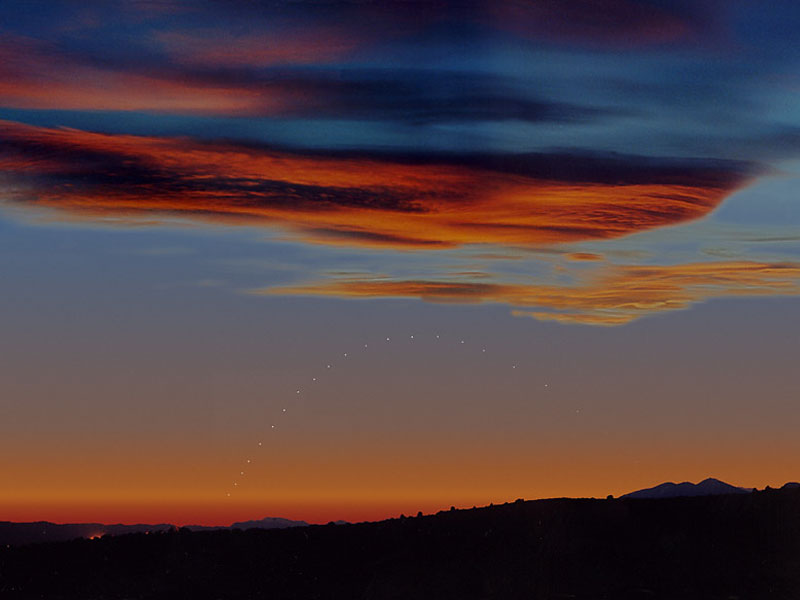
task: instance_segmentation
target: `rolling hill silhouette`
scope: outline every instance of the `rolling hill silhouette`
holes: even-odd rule
[[[654,499],[649,498],[520,500],[502,505],[360,524],[195,532],[185,528],[149,534],[140,533],[0,549],[0,597],[12,599],[45,598],[52,600],[190,599],[195,600],[268,598],[272,599],[449,600],[731,600],[797,600],[800,596],[800,488],[793,487],[749,493]]]

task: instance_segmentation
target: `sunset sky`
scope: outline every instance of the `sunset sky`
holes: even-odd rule
[[[269,516],[317,521],[370,519],[540,497],[615,495],[660,483],[716,477],[737,485],[763,487],[800,479],[800,65],[797,43],[800,9],[793,0],[564,0],[428,1],[6,0],[0,7],[0,497],[0,521],[223,523]]]

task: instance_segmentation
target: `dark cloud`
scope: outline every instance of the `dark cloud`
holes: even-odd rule
[[[377,158],[406,165],[442,164],[487,170],[512,175],[563,182],[614,185],[665,184],[679,186],[728,187],[764,172],[765,167],[752,161],[702,158],[654,157],[610,152],[604,153],[578,149],[555,149],[549,152],[510,153],[506,152],[416,152],[372,150],[368,152],[356,150],[325,151],[303,150],[304,154],[322,157],[334,155],[338,157],[357,159]],[[672,194],[669,198],[678,199],[677,194]],[[249,144],[254,148],[259,148],[257,144]]]
[[[494,27],[529,38],[595,46],[619,47],[684,43],[688,41],[703,42],[716,35],[725,25],[725,4],[716,0],[521,0],[502,0],[486,4],[486,12]]]
[[[295,105],[286,107],[284,116],[397,121],[425,124],[439,122],[501,121],[514,120],[534,122],[571,122],[595,120],[620,114],[615,111],[538,98],[522,91],[520,84],[512,79],[483,73],[460,73],[424,70],[368,70],[360,69],[303,71],[299,70],[254,74],[243,85],[265,90],[276,89],[300,99]]]
[[[342,22],[365,23],[385,33],[391,24],[405,33],[417,31],[421,28],[452,27],[452,23],[471,24],[506,32],[513,32],[528,38],[619,46],[685,41],[689,38],[709,37],[724,27],[726,3],[719,0],[496,0],[490,3],[483,0],[298,0],[275,2],[251,2],[244,0],[229,2],[176,2],[172,3],[208,15],[233,12],[237,18],[273,18],[280,16],[295,18],[337,20]]]

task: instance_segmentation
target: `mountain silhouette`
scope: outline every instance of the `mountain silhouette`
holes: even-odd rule
[[[688,497],[751,493],[754,489],[734,486],[714,478],[707,478],[699,483],[683,482],[678,484],[671,482],[663,483],[654,487],[631,492],[622,496],[624,498],[665,498]]]
[[[310,525],[305,521],[298,521],[277,517],[266,517],[259,520],[252,520],[240,522],[235,522],[228,526],[216,526],[188,525],[183,528],[195,531],[205,531],[229,529],[240,529],[244,530],[256,528],[265,529],[280,529],[292,527],[302,527]]]
[[[78,538],[96,538],[105,535],[120,535],[134,533],[148,533],[163,532],[178,529],[175,525],[167,523],[155,524],[134,524],[130,525],[120,524],[82,523],[60,524],[44,521],[20,523],[0,520],[0,545],[17,545],[46,542],[66,541]],[[308,522],[275,517],[265,517],[264,519],[234,523],[229,526],[214,526],[190,525],[184,528],[194,531],[207,531],[231,529],[278,529],[307,526]]]

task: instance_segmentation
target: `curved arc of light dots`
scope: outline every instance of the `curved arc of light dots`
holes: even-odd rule
[[[239,488],[241,481],[246,475],[246,471],[241,469],[246,469],[248,465],[252,464],[252,458],[245,458],[239,472],[237,480],[233,482],[233,487],[230,491],[226,492],[226,497],[231,497],[233,492]],[[271,422],[265,433],[270,433],[276,429],[276,422]],[[295,397],[303,396],[303,389],[302,387],[295,390]],[[310,378],[311,385],[316,383],[320,380],[317,375]],[[287,414],[287,407],[283,406],[278,416],[279,417]],[[256,448],[263,448],[264,441],[259,439],[256,443]],[[333,363],[325,362],[325,370],[333,369]],[[352,353],[346,352],[342,352],[342,358],[346,359],[352,355]],[[519,363],[512,363],[509,367],[513,370],[517,369]],[[370,347],[368,343],[364,343],[361,349],[366,351]],[[434,339],[439,342],[442,338],[441,334],[436,334]],[[458,338],[460,345],[466,345],[466,340]],[[391,336],[387,336],[381,341],[391,342]],[[481,353],[485,354],[487,350],[486,346],[481,346]],[[409,340],[413,342],[416,338],[413,334],[409,336]],[[549,384],[545,382],[544,387],[549,389]]]

